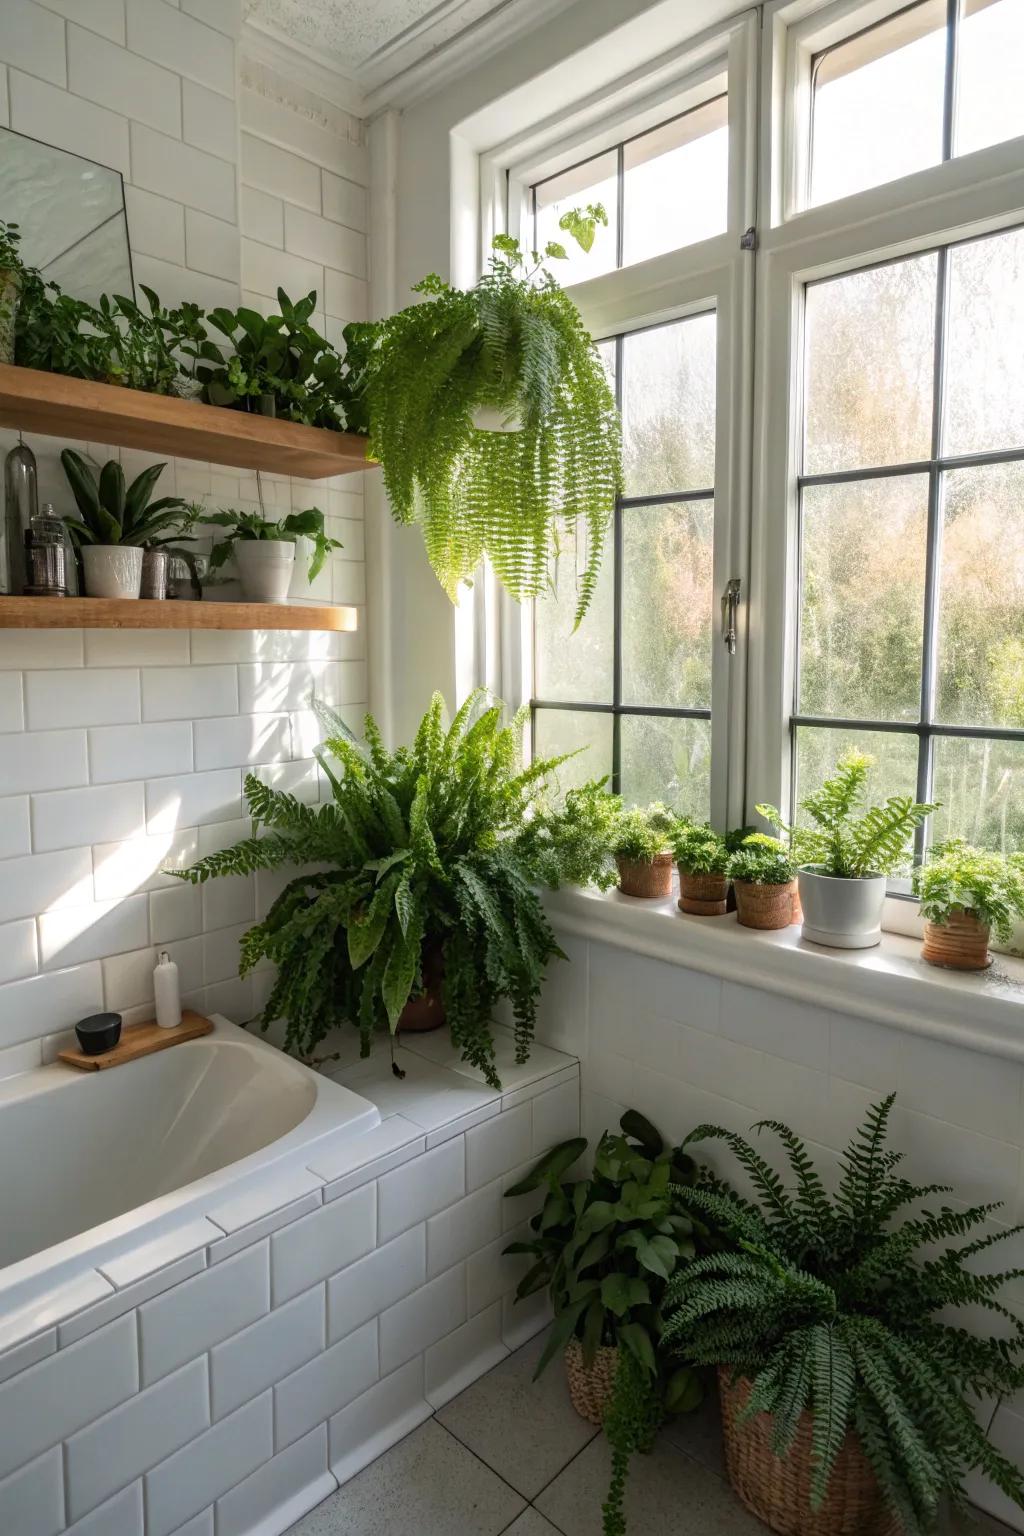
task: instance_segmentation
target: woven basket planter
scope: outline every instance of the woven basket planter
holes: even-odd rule
[[[969,971],[984,970],[992,964],[992,957],[988,950],[990,927],[982,923],[972,913],[956,910],[950,912],[946,922],[939,924],[926,920],[921,954],[927,962],[938,967]]]
[[[903,1526],[884,1500],[873,1472],[862,1452],[856,1434],[849,1433],[830,1476],[826,1498],[818,1511],[811,1510],[811,1415],[804,1411],[789,1455],[782,1461],[772,1453],[772,1417],[763,1413],[741,1424],[736,1421],[750,1391],[750,1382],[742,1378],[733,1386],[729,1369],[722,1366],[719,1373],[725,1455],[728,1477],[740,1501],[778,1536],[902,1536]]]
[[[749,928],[765,930],[781,929],[791,925],[794,920],[793,906],[796,883],[795,879],[785,884],[764,884],[739,880],[734,880],[733,887],[736,897],[738,923]]]
[[[680,866],[680,895],[677,906],[684,912],[692,915],[713,916],[725,915],[727,908],[728,880],[725,875],[708,875],[687,873]]]
[[[631,859],[621,855],[615,856],[619,874],[619,890],[625,895],[643,898],[665,898],[671,894],[672,856],[669,852],[656,854],[651,861]]]
[[[588,1369],[584,1364],[581,1342],[574,1337],[570,1341],[565,1353],[565,1369],[571,1400],[578,1414],[587,1421],[599,1427],[603,1424],[603,1418],[613,1388],[618,1358],[618,1348],[613,1346],[598,1346],[593,1365]]]

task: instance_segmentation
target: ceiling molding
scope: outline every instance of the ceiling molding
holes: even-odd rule
[[[245,58],[279,72],[319,97],[360,118],[367,116],[367,98],[356,78],[325,64],[314,52],[252,16],[247,16],[243,23],[239,43],[240,51]]]

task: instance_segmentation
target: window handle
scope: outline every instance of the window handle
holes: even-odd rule
[[[741,590],[741,578],[734,577],[728,580],[721,601],[722,625],[722,638],[730,655],[735,655],[737,643],[737,633],[736,622]]]

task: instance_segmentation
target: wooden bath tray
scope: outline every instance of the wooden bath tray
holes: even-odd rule
[[[182,1024],[172,1028],[162,1028],[152,1021],[124,1027],[118,1045],[103,1054],[88,1056],[77,1047],[59,1052],[59,1059],[81,1070],[94,1071],[104,1070],[203,1036],[213,1031],[212,1021],[185,1008],[182,1013]]]

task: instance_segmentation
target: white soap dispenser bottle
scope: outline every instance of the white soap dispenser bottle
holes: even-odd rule
[[[169,957],[167,951],[160,951],[158,963],[154,969],[154,985],[156,1021],[161,1028],[171,1028],[180,1024],[182,1020],[178,966]]]

